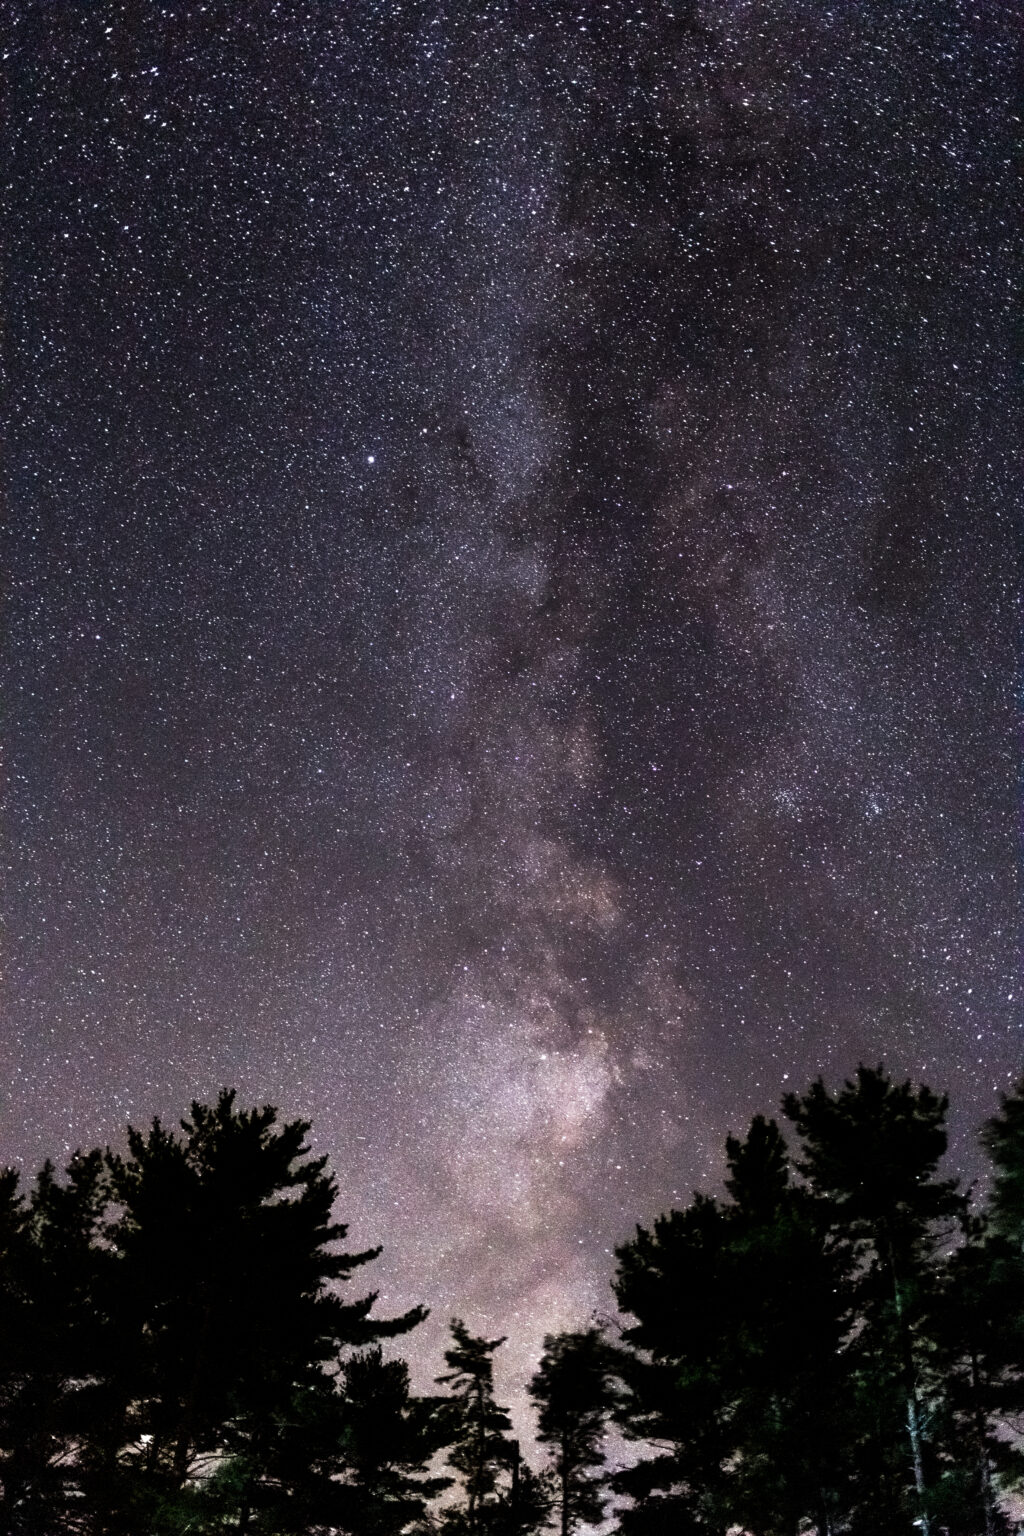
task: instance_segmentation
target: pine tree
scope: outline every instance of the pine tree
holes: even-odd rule
[[[22,1498],[27,1476],[26,1416],[21,1405],[28,1378],[36,1367],[29,1348],[31,1339],[30,1248],[27,1211],[19,1186],[21,1177],[15,1168],[0,1170],[0,1476],[4,1495],[0,1507],[0,1530],[13,1529],[14,1510]]]
[[[988,1205],[992,1231],[1024,1255],[1024,1079],[1012,1094],[1001,1096],[1001,1111],[987,1122],[982,1132],[982,1142],[992,1161],[993,1175]]]
[[[1024,1421],[1024,1079],[1010,1095],[1002,1095],[1000,1111],[983,1128],[981,1140],[992,1161],[992,1177],[987,1206],[988,1232],[985,1246],[987,1310],[995,1325],[989,1367],[993,1380],[991,1409],[998,1417],[1018,1426]],[[1017,1492],[1024,1491],[1024,1454],[1018,1437],[1013,1442],[1000,1435],[991,1448],[1005,1486]]]
[[[850,1351],[859,1371],[862,1421],[858,1454],[864,1491],[855,1528],[863,1533],[918,1529],[929,1536],[933,1448],[929,1433],[929,1344],[923,1324],[939,1271],[938,1253],[964,1206],[954,1181],[938,1179],[937,1168],[946,1148],[946,1100],[927,1088],[893,1084],[883,1069],[861,1067],[836,1095],[829,1092],[820,1078],[803,1097],[788,1095],[784,1107],[802,1137],[803,1155],[799,1165],[822,1209],[828,1211],[832,1239],[858,1266],[855,1298],[860,1326]],[[892,1454],[901,1437],[906,1445],[905,1459]]]
[[[755,1116],[745,1140],[727,1138],[728,1245],[721,1279],[731,1298],[734,1337],[731,1354],[733,1453],[731,1506],[735,1520],[769,1536],[787,1536],[809,1522],[820,1536],[828,1536],[845,1506],[849,1477],[849,1375],[843,1351],[851,1324],[849,1280],[840,1257],[829,1245],[813,1200],[792,1182],[788,1150],[776,1122]]]
[[[734,1321],[724,1278],[729,1225],[718,1203],[698,1193],[689,1207],[657,1218],[651,1231],[638,1227],[634,1238],[617,1249],[618,1268],[613,1286],[620,1308],[635,1321],[623,1330],[624,1347],[617,1364],[622,1388],[615,1417],[627,1438],[659,1447],[657,1453],[614,1475],[613,1486],[632,1501],[620,1520],[622,1532],[645,1536],[666,1531],[724,1536],[731,1522],[729,1461],[736,1447],[731,1421],[733,1404],[727,1363],[732,1353]]]
[[[101,1375],[109,1339],[109,1319],[104,1303],[104,1279],[112,1259],[99,1242],[106,1190],[100,1153],[74,1156],[62,1181],[49,1161],[41,1170],[25,1203],[17,1196],[17,1176],[10,1170],[2,1176],[0,1215],[3,1276],[0,1293],[3,1316],[0,1375],[0,1439],[3,1492],[0,1514],[4,1530],[14,1533],[47,1533],[62,1526],[68,1509],[84,1496],[92,1469],[80,1453],[83,1437],[101,1409]]]
[[[994,1417],[1003,1404],[1005,1317],[1000,1289],[994,1282],[993,1243],[984,1218],[965,1214],[962,1220],[962,1240],[943,1265],[939,1284],[933,1290],[925,1324],[934,1349],[934,1369],[942,1383],[942,1396],[935,1406],[932,1434],[936,1445],[938,1474],[930,1503],[939,1529],[1002,1536],[1008,1526],[998,1503],[996,1469],[1013,1461],[1013,1447],[994,1431]]]
[[[841,1349],[851,1322],[842,1266],[830,1250],[809,1196],[792,1184],[787,1149],[776,1124],[757,1116],[745,1140],[727,1139],[727,1204],[698,1195],[685,1211],[674,1211],[620,1250],[615,1289],[622,1307],[638,1321],[623,1334],[628,1348],[618,1359],[625,1392],[617,1413],[627,1435],[662,1448],[615,1477],[615,1486],[634,1500],[622,1520],[623,1530],[643,1532],[673,1529],[719,1533],[739,1523],[763,1536],[788,1536],[809,1521],[824,1536],[841,1515],[846,1489],[846,1377]]]
[[[495,1402],[493,1384],[493,1356],[505,1338],[489,1340],[471,1334],[462,1320],[456,1318],[451,1321],[452,1344],[444,1354],[449,1370],[437,1380],[450,1388],[454,1448],[449,1452],[449,1464],[463,1477],[464,1503],[445,1513],[449,1528],[475,1534],[489,1529],[488,1518],[499,1506],[498,1488],[502,1475],[512,1462],[512,1443],[507,1436],[512,1426],[507,1411]]]
[[[412,1522],[424,1518],[429,1501],[451,1485],[451,1478],[429,1474],[429,1466],[437,1452],[450,1444],[451,1429],[444,1398],[417,1398],[410,1391],[408,1366],[400,1359],[385,1360],[379,1345],[352,1355],[343,1365],[339,1382],[341,1414],[339,1476],[345,1490],[343,1528],[369,1536],[396,1536]]]
[[[338,1252],[347,1228],[331,1219],[337,1188],[324,1159],[309,1157],[306,1121],[279,1124],[274,1108],[236,1111],[233,1094],[225,1091],[214,1106],[194,1104],[180,1139],[155,1122],[147,1134],[129,1130],[129,1157],[108,1157],[112,1194],[121,1209],[108,1234],[118,1259],[119,1321],[123,1346],[113,1372],[127,1450],[119,1458],[131,1475],[104,1516],[111,1531],[140,1529],[163,1505],[188,1502],[190,1485],[216,1468],[224,1486],[234,1477],[237,1528],[254,1531],[285,1517],[271,1512],[297,1494],[272,1473],[298,1406],[322,1405],[329,1390],[324,1374],[343,1349],[404,1332],[424,1316],[421,1308],[388,1322],[370,1319],[375,1295],[344,1303],[335,1288],[380,1251]]]
[[[538,1409],[539,1442],[551,1448],[561,1536],[566,1536],[580,1524],[597,1525],[603,1520],[606,1502],[596,1470],[604,1466],[603,1442],[614,1397],[611,1381],[611,1357],[603,1331],[595,1326],[582,1331],[546,1337],[540,1366],[530,1383],[529,1392]]]
[[[555,1501],[553,1479],[549,1471],[536,1472],[520,1457],[519,1441],[511,1440],[508,1444],[508,1482],[497,1490],[495,1503],[487,1506],[483,1513],[482,1526],[489,1536],[532,1536],[549,1529]]]

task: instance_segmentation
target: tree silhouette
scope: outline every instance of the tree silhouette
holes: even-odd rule
[[[489,1340],[471,1334],[462,1320],[456,1318],[451,1321],[452,1342],[444,1357],[449,1370],[436,1380],[450,1388],[453,1449],[449,1453],[448,1462],[463,1477],[464,1503],[445,1512],[449,1528],[474,1533],[488,1529],[488,1516],[497,1508],[499,1479],[512,1460],[512,1444],[507,1435],[512,1426],[507,1411],[496,1404],[493,1387],[493,1356],[505,1338]]]
[[[566,1536],[580,1524],[596,1525],[603,1519],[606,1504],[601,1479],[594,1474],[605,1462],[602,1446],[614,1398],[611,1355],[603,1331],[595,1326],[582,1331],[545,1337],[543,1357],[528,1389],[538,1409],[539,1443],[550,1447],[557,1490],[560,1536]]]
[[[820,1078],[802,1097],[787,1095],[783,1106],[801,1135],[803,1154],[799,1166],[826,1217],[831,1240],[856,1269],[855,1301],[860,1325],[852,1348],[859,1365],[864,1426],[859,1454],[864,1491],[857,1530],[889,1533],[915,1525],[927,1536],[931,1530],[929,1474],[932,1451],[927,1425],[929,1392],[928,1343],[924,1327],[930,1294],[938,1279],[940,1244],[948,1238],[964,1205],[954,1180],[939,1180],[936,1169],[946,1149],[946,1100],[925,1087],[893,1084],[883,1068],[861,1067],[837,1094],[830,1093]],[[907,1458],[892,1454],[900,1442],[900,1422],[906,1425]],[[908,1499],[903,1467],[909,1464],[913,1494]]]
[[[727,1138],[724,1197],[698,1195],[619,1247],[614,1286],[626,1323],[614,1347],[598,1327],[548,1337],[530,1385],[551,1467],[538,1475],[520,1457],[507,1412],[494,1401],[493,1362],[503,1340],[478,1337],[454,1319],[441,1396],[416,1397],[404,1361],[386,1358],[379,1342],[416,1326],[424,1311],[376,1320],[373,1293],[348,1300],[343,1287],[379,1250],[346,1253],[327,1161],[309,1154],[306,1122],[281,1123],[272,1107],[240,1112],[227,1091],[212,1105],[194,1104],[179,1132],[129,1129],[126,1154],[77,1154],[60,1177],[49,1162],[23,1193],[17,1173],[0,1171],[0,1536],[194,1536],[230,1529],[256,1536],[529,1536],[557,1521],[563,1536],[604,1519],[608,1483],[629,1502],[618,1518],[621,1536],[721,1536],[738,1527],[755,1536],[895,1536],[915,1530],[959,1536],[1007,1536],[999,1489],[1024,1484],[1019,1430],[1024,1419],[1024,1084],[1008,1097],[982,1133],[994,1165],[988,1212],[970,1216],[953,1180],[940,1178],[946,1100],[864,1066],[834,1094],[819,1081],[784,1104],[800,1138],[794,1160],[776,1123],[757,1115],[743,1138]],[[604,1480],[602,1440],[609,1412],[640,1457]],[[436,1462],[446,1447],[461,1488],[450,1502]]]
[[[990,1450],[1009,1488],[1024,1490],[1024,1451],[1020,1448],[1024,1427],[1024,1079],[1011,1094],[1001,1096],[1001,1110],[984,1125],[981,1140],[992,1162],[992,1178],[987,1208],[988,1232],[985,1244],[985,1273],[987,1285],[987,1314],[992,1322],[993,1337],[987,1362],[992,1383],[990,1409],[1016,1431],[1012,1441],[1003,1434],[990,1444]]]
[[[982,1131],[981,1140],[991,1159],[993,1174],[988,1204],[992,1229],[1000,1237],[1024,1255],[1024,1079],[1011,1095],[1002,1095],[1000,1112],[987,1121]]]
[[[622,1531],[632,1533],[681,1532],[724,1536],[730,1522],[730,1476],[727,1464],[734,1448],[729,1385],[724,1367],[732,1349],[734,1317],[723,1279],[728,1238],[727,1222],[718,1203],[698,1193],[689,1207],[657,1218],[651,1231],[638,1227],[635,1238],[617,1249],[618,1268],[613,1287],[621,1310],[635,1320],[622,1331],[626,1349],[618,1365],[623,1388],[615,1415],[627,1438],[655,1446],[657,1453],[616,1474],[613,1485],[633,1502],[621,1517]]]
[[[102,1413],[101,1375],[111,1345],[109,1313],[103,1303],[111,1257],[98,1243],[106,1191],[101,1153],[73,1157],[62,1183],[49,1161],[42,1168],[25,1203],[18,1193],[18,1176],[10,1170],[0,1175],[0,1454],[3,1488],[0,1517],[4,1531],[42,1534],[58,1527],[69,1500],[82,1498],[95,1478],[95,1463],[78,1452],[85,1431]]]
[[[829,1245],[811,1198],[792,1182],[788,1150],[776,1123],[756,1116],[744,1141],[727,1138],[728,1244],[722,1280],[732,1301],[733,1343],[729,1359],[732,1388],[734,1518],[758,1531],[788,1533],[809,1520],[825,1536],[843,1505],[849,1477],[849,1371],[842,1349],[850,1327],[850,1289],[841,1258]]]
[[[400,1359],[385,1360],[379,1345],[353,1355],[344,1363],[339,1381],[342,1429],[345,1528],[371,1536],[396,1536],[415,1520],[422,1520],[431,1499],[451,1485],[451,1478],[429,1474],[428,1468],[436,1453],[450,1444],[451,1428],[444,1398],[418,1398],[410,1393],[408,1365]]]
[[[254,1529],[293,1493],[273,1471],[298,1403],[306,1406],[329,1399],[325,1371],[343,1349],[407,1331],[425,1315],[419,1307],[390,1322],[370,1319],[375,1294],[345,1303],[335,1288],[380,1251],[338,1252],[347,1228],[331,1219],[337,1188],[323,1158],[310,1158],[303,1120],[280,1125],[273,1107],[237,1112],[232,1093],[224,1091],[214,1106],[194,1105],[179,1139],[155,1121],[147,1134],[129,1130],[129,1157],[108,1157],[112,1194],[120,1209],[107,1234],[116,1254],[120,1329],[123,1345],[115,1376],[127,1446],[120,1460],[132,1472],[129,1522],[140,1522],[142,1509],[177,1495],[193,1480],[229,1459],[236,1468],[238,1529]]]
[[[932,1405],[932,1434],[937,1454],[937,1475],[930,1502],[938,1528],[1000,1536],[1009,1528],[997,1502],[997,1469],[1009,1469],[1016,1455],[1012,1446],[994,1431],[993,1418],[1003,1404],[1005,1379],[1005,1294],[998,1278],[999,1256],[984,1218],[963,1214],[961,1244],[945,1258],[939,1282],[930,1297],[925,1327],[933,1352],[932,1368],[943,1389]]]
[[[626,1391],[616,1413],[628,1437],[651,1443],[657,1452],[615,1476],[615,1486],[634,1501],[621,1520],[624,1531],[680,1530],[721,1534],[734,1524],[765,1534],[794,1532],[806,1521],[825,1534],[841,1507],[846,1477],[846,1371],[840,1348],[849,1327],[849,1305],[841,1264],[829,1249],[808,1195],[792,1183],[787,1148],[776,1124],[757,1116],[745,1140],[727,1139],[727,1204],[697,1195],[686,1211],[673,1211],[621,1249],[615,1288],[621,1307],[637,1321],[623,1332],[627,1348],[619,1366]]]
[[[734,1524],[762,1536],[788,1536],[810,1524],[823,1536],[840,1529],[857,1536],[930,1529],[939,1517],[951,1529],[999,1531],[990,1468],[1007,1453],[993,1440],[984,1405],[998,1375],[995,1346],[979,1302],[968,1325],[964,1314],[987,1261],[964,1250],[947,1264],[945,1250],[965,1209],[954,1182],[937,1176],[945,1145],[946,1101],[927,1089],[893,1084],[882,1069],[863,1068],[835,1095],[820,1081],[784,1104],[801,1137],[796,1179],[779,1126],[758,1115],[745,1139],[727,1138],[727,1202],[696,1195],[685,1211],[672,1211],[617,1250],[616,1294],[627,1321],[619,1370],[624,1388],[616,1415],[627,1437],[647,1444],[651,1453],[615,1475],[614,1485],[633,1502],[620,1519],[623,1532],[688,1531],[721,1535]]]

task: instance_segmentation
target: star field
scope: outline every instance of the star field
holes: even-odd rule
[[[6,535],[4,1092],[0,1156],[34,1166],[235,1084],[243,1098],[307,1116],[338,1174],[356,1243],[384,1242],[380,1284],[389,1308],[423,1300],[435,1310],[418,1346],[431,1372],[449,1315],[509,1335],[507,1389],[516,1392],[545,1332],[610,1308],[610,1250],[633,1226],[720,1173],[723,1137],[819,1072],[836,1080],[865,1058],[951,1091],[960,1166],[974,1171],[973,1130],[1020,1071],[1018,402],[1011,378],[1021,210],[1011,162],[1020,29],[1016,9],[933,3],[615,5],[283,3],[8,8],[8,466]]]

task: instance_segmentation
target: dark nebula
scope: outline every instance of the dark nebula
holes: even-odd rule
[[[1019,884],[1019,413],[1012,375],[1021,211],[1013,157],[1021,8],[947,0],[690,4],[372,3],[47,4],[6,7],[8,474],[4,567],[5,1081],[0,1156],[34,1166],[236,1084],[243,1099],[307,1115],[339,1175],[355,1242],[383,1241],[386,1305],[425,1300],[435,1311],[416,1348],[429,1371],[450,1313],[510,1336],[506,1384],[514,1392],[546,1331],[610,1308],[611,1249],[634,1224],[720,1176],[723,1136],[820,1072],[836,1082],[863,1058],[952,1092],[957,1165],[975,1173],[974,1129],[1022,1068]]]

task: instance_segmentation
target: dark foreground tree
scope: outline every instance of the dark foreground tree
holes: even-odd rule
[[[986,1123],[981,1138],[992,1164],[984,1271],[987,1311],[992,1326],[987,1364],[991,1381],[990,1408],[1004,1429],[989,1448],[1007,1487],[1018,1493],[1024,1490],[1024,1278],[1024,1080],[1011,1094],[1002,1096],[1000,1111]]]
[[[323,1159],[309,1156],[307,1122],[280,1123],[273,1107],[238,1112],[232,1093],[224,1092],[213,1107],[194,1104],[178,1138],[155,1121],[148,1133],[129,1130],[129,1156],[108,1158],[112,1192],[120,1210],[108,1233],[116,1253],[120,1352],[113,1378],[119,1420],[118,1474],[109,1478],[117,1500],[106,1516],[110,1529],[136,1530],[158,1505],[172,1501],[214,1468],[233,1485],[239,1529],[288,1528],[288,1507],[309,1504],[316,1474],[307,1488],[281,1478],[281,1457],[296,1417],[328,1416],[333,1387],[325,1373],[343,1350],[405,1332],[423,1318],[422,1308],[390,1321],[371,1320],[374,1294],[345,1303],[336,1288],[380,1251],[340,1252],[346,1228],[331,1217],[338,1188]]]
[[[410,1390],[408,1365],[401,1359],[385,1359],[378,1345],[352,1355],[342,1367],[336,1404],[338,1431],[333,1435],[339,1524],[342,1529],[367,1536],[396,1536],[411,1524],[424,1518],[429,1503],[452,1483],[450,1478],[429,1471],[435,1455],[450,1443],[450,1431],[444,1399],[415,1397]],[[301,1440],[295,1449],[302,1454]]]
[[[733,1315],[724,1281],[728,1240],[727,1222],[718,1203],[698,1194],[687,1209],[659,1217],[650,1231],[638,1227],[635,1238],[617,1249],[618,1269],[613,1285],[621,1310],[634,1320],[622,1333],[626,1348],[620,1362],[622,1390],[616,1417],[627,1438],[658,1449],[615,1476],[614,1486],[632,1502],[621,1518],[622,1531],[640,1536],[672,1532],[724,1536],[731,1522],[730,1474],[728,1464],[735,1446],[731,1426],[732,1397],[728,1365],[733,1349]]]
[[[793,1182],[787,1147],[776,1123],[756,1116],[745,1140],[727,1138],[728,1245],[723,1283],[728,1290],[733,1321],[733,1342],[729,1360],[732,1375],[733,1517],[755,1531],[786,1536],[809,1524],[822,1536],[828,1536],[845,1504],[851,1473],[848,1449],[850,1379],[842,1348],[851,1325],[849,1277],[841,1258],[829,1243],[813,1200]]]
[[[17,1174],[7,1170],[0,1179],[0,1531],[40,1535],[62,1528],[68,1509],[76,1507],[88,1492],[95,1473],[88,1459],[78,1453],[84,1437],[104,1413],[103,1375],[112,1344],[111,1317],[106,1302],[111,1255],[98,1243],[106,1195],[102,1155],[97,1152],[73,1158],[62,1182],[50,1163],[45,1164],[25,1202],[19,1197]]]
[[[462,1500],[445,1511],[445,1527],[454,1532],[479,1533],[490,1529],[502,1504],[501,1484],[511,1471],[518,1452],[510,1438],[511,1421],[506,1410],[498,1405],[494,1397],[493,1356],[506,1339],[488,1339],[471,1334],[462,1319],[454,1318],[451,1323],[452,1342],[444,1357],[449,1370],[437,1380],[450,1389],[449,1410],[453,1446],[447,1460],[462,1479]]]
[[[374,1295],[346,1302],[338,1288],[379,1250],[344,1253],[345,1227],[331,1218],[337,1188],[324,1160],[310,1157],[304,1121],[281,1125],[272,1107],[240,1113],[226,1091],[213,1106],[194,1105],[179,1137],[155,1122],[147,1133],[129,1130],[127,1156],[77,1155],[62,1182],[48,1164],[25,1199],[12,1172],[0,1177],[0,1532],[48,1535],[65,1530],[115,1536],[237,1529],[254,1533],[396,1530],[420,1513],[439,1483],[425,1476],[426,1464],[444,1442],[436,1407],[411,1398],[401,1362],[383,1363],[372,1347],[377,1339],[403,1334],[425,1315],[419,1307],[391,1321],[372,1318]],[[387,1426],[387,1444],[368,1454],[366,1428],[373,1418]]]
[[[696,1196],[688,1209],[665,1216],[621,1249],[615,1287],[621,1308],[636,1320],[623,1334],[634,1353],[622,1356],[622,1377],[626,1389],[617,1414],[628,1437],[657,1446],[657,1453],[616,1476],[614,1484],[634,1502],[622,1519],[623,1530],[721,1533],[738,1524],[763,1536],[790,1536],[808,1523],[825,1536],[842,1508],[847,1472],[844,1438],[846,1383],[840,1348],[849,1325],[849,1305],[841,1266],[830,1251],[807,1195],[792,1184],[787,1149],[776,1125],[758,1116],[744,1141],[728,1139],[728,1204]]]
[[[993,1231],[1019,1252],[1024,1255],[1024,1079],[1012,1094],[1002,1096],[1000,1111],[987,1122],[982,1132],[982,1142],[990,1156],[993,1173],[989,1202],[990,1221]]]
[[[584,1330],[546,1337],[540,1366],[530,1383],[529,1392],[538,1410],[538,1441],[549,1448],[557,1500],[558,1528],[562,1536],[567,1536],[581,1524],[598,1525],[604,1517],[606,1499],[599,1471],[605,1465],[603,1446],[614,1397],[611,1354],[602,1329],[594,1326]]]
[[[795,1179],[783,1137],[774,1123],[757,1116],[745,1140],[727,1140],[727,1202],[696,1195],[687,1209],[664,1216],[619,1249],[614,1289],[626,1320],[618,1418],[624,1433],[650,1450],[613,1480],[631,1502],[621,1519],[622,1531],[723,1534],[736,1526],[760,1536],[791,1536],[810,1527],[823,1536],[884,1536],[948,1530],[951,1536],[995,1536],[1002,1529],[993,1470],[1014,1462],[1004,1434],[992,1434],[995,1406],[1013,1410],[1022,1375],[1010,1325],[998,1318],[1021,1318],[1020,1251],[1018,1169],[1024,1169],[1024,1116],[1009,1102],[987,1137],[998,1159],[995,1240],[960,1239],[965,1201],[938,1169],[945,1147],[946,1101],[925,1088],[894,1084],[882,1069],[863,1068],[835,1094],[819,1082],[784,1105],[802,1140]]]
[[[607,1407],[641,1458],[614,1475],[624,1536],[720,1536],[739,1528],[755,1536],[1006,1536],[999,1491],[1021,1485],[1024,1399],[1024,1088],[1005,1100],[983,1135],[995,1167],[988,1215],[968,1216],[952,1182],[939,1177],[946,1103],[926,1089],[893,1084],[882,1070],[862,1069],[835,1094],[819,1083],[785,1103],[802,1141],[795,1166],[776,1123],[757,1116],[745,1138],[727,1140],[726,1195],[663,1216],[619,1250],[615,1290],[627,1319],[614,1350],[596,1329],[549,1338],[531,1387],[553,1468],[538,1475],[520,1460],[507,1413],[494,1400],[493,1359],[500,1344],[454,1323],[443,1397],[416,1398],[404,1362],[385,1358],[378,1341],[413,1327],[422,1311],[378,1322],[372,1295],[347,1301],[343,1284],[377,1252],[345,1253],[326,1162],[309,1155],[305,1123],[280,1124],[274,1109],[237,1112],[231,1093],[193,1111],[179,1133],[131,1131],[125,1156],[77,1155],[62,1178],[48,1165],[23,1195],[15,1173],[0,1174],[0,1536],[180,1536],[236,1530],[252,1536],[527,1536],[559,1523],[564,1535],[602,1517],[601,1441]],[[436,1464],[446,1446],[461,1485],[448,1502]]]
[[[494,1498],[481,1509],[478,1516],[478,1529],[488,1536],[534,1536],[549,1530],[555,1499],[552,1477],[548,1471],[536,1472],[521,1458],[519,1443],[514,1439],[507,1442],[507,1463],[500,1475]],[[442,1517],[442,1528],[454,1536],[468,1530],[464,1510],[455,1509]]]
[[[849,1257],[858,1327],[849,1347],[858,1387],[859,1437],[856,1452],[860,1497],[856,1500],[855,1529],[870,1536],[917,1529],[929,1536],[937,1448],[929,1427],[941,1386],[933,1372],[926,1318],[941,1274],[940,1254],[965,1206],[954,1181],[938,1178],[938,1167],[946,1148],[946,1100],[925,1087],[894,1084],[883,1069],[861,1067],[838,1093],[831,1093],[820,1079],[802,1097],[787,1095],[784,1107],[800,1133],[803,1151],[800,1167],[826,1221],[831,1246]]]
[[[961,1536],[1003,1536],[1009,1527],[998,1503],[998,1470],[1012,1463],[1013,1446],[995,1431],[995,1419],[1001,1406],[1005,1376],[1004,1294],[998,1280],[999,1258],[983,1218],[964,1215],[961,1244],[945,1259],[938,1284],[932,1291],[924,1328],[933,1350],[932,1367],[942,1389],[933,1399],[930,1430],[935,1452],[936,1476],[929,1496],[937,1528]]]

